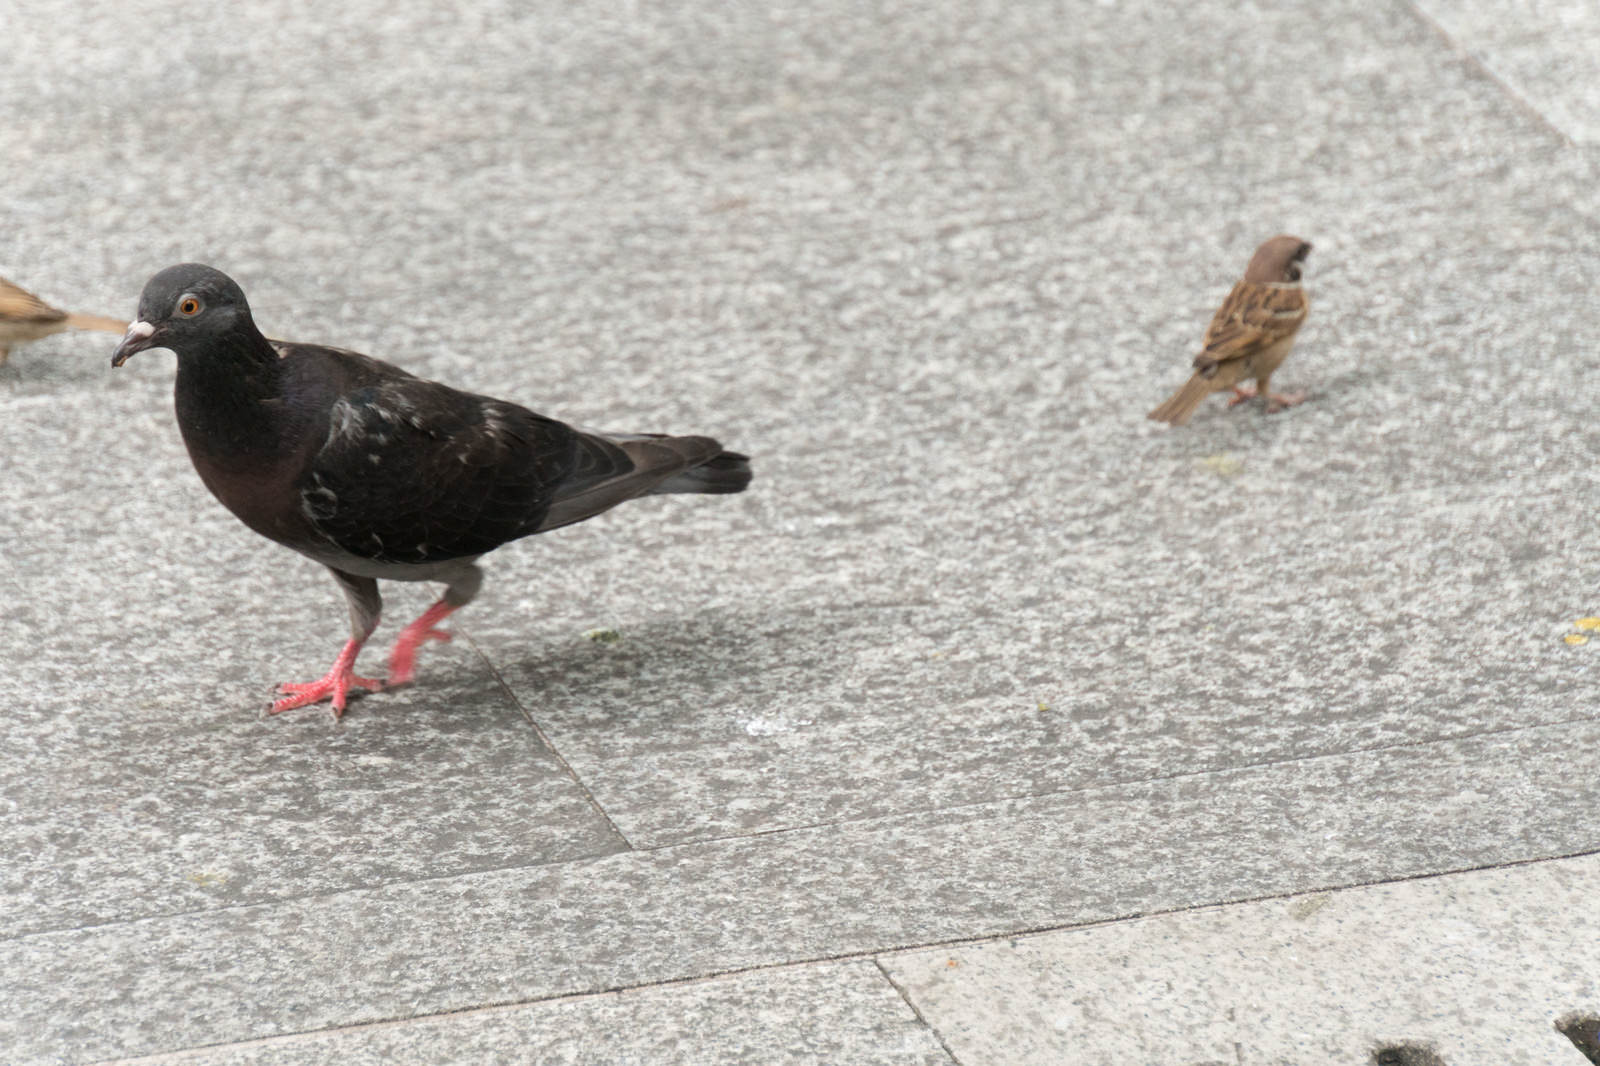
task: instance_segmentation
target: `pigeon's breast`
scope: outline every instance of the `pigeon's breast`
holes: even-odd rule
[[[304,550],[303,545],[320,539],[301,509],[298,466],[294,464],[277,464],[216,457],[198,453],[190,448],[191,459],[203,483],[222,504],[252,530],[273,540]]]

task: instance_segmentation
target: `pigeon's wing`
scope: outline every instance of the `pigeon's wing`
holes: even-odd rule
[[[1301,286],[1276,285],[1239,281],[1216,313],[1206,331],[1201,352],[1194,360],[1194,366],[1203,372],[1231,359],[1243,358],[1291,336],[1297,331],[1307,314],[1307,299]]]
[[[0,277],[0,318],[42,325],[65,320],[67,313],[44,302],[30,292]]]
[[[569,478],[606,464],[571,427],[511,404],[415,378],[395,368],[352,354],[321,348],[324,357],[337,360],[346,377],[328,409],[326,435],[300,482],[301,508],[316,531],[343,551],[375,561],[415,565],[483,554],[508,541],[536,531]],[[279,345],[279,351],[302,355],[300,346]]]

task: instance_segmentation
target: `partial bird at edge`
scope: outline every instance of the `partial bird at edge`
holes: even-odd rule
[[[0,366],[5,365],[13,348],[66,330],[85,330],[124,333],[129,322],[108,317],[68,312],[47,303],[31,292],[4,278],[0,278]]]

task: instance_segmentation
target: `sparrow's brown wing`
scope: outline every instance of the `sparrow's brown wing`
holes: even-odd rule
[[[1207,329],[1202,352],[1194,360],[1195,367],[1203,371],[1214,368],[1220,363],[1249,356],[1260,350],[1294,335],[1306,317],[1308,305],[1304,291],[1299,285],[1264,284],[1240,280],[1234,287],[1217,312]]]
[[[27,323],[46,324],[63,320],[68,316],[66,312],[45,303],[31,293],[0,277],[0,319]]]

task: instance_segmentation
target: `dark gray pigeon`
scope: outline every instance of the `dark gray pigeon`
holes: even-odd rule
[[[482,581],[478,558],[508,541],[581,521],[634,497],[670,493],[737,493],[752,480],[749,460],[706,437],[585,432],[507,402],[455,390],[351,351],[269,340],[255,327],[243,290],[225,274],[204,265],[182,263],[155,274],[142,291],[138,314],[111,359],[114,368],[149,347],[176,352],[175,405],[179,426],[194,466],[210,491],[250,528],[327,566],[348,599],[352,633],[326,676],[315,682],[282,684],[273,713],[331,698],[334,717],[341,715],[351,686],[373,691],[411,681],[418,647],[428,640],[449,640],[437,624],[473,599]],[[354,674],[356,656],[378,624],[381,606],[379,579],[443,582],[446,592],[401,633],[390,653],[388,678],[377,681]]]

